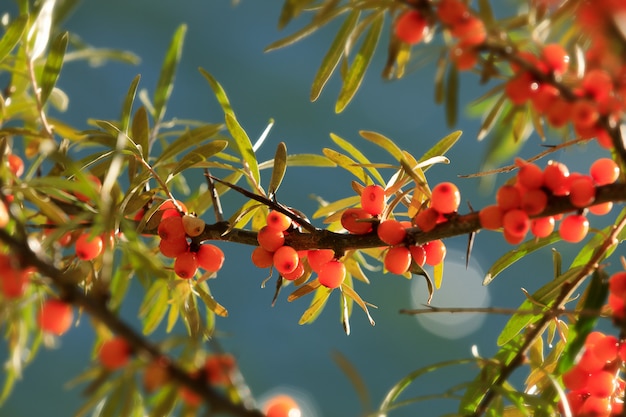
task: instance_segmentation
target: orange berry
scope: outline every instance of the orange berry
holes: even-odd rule
[[[289,273],[281,274],[284,279],[291,281],[293,281],[300,278],[304,275],[305,271],[304,264],[300,261],[299,261],[296,267],[293,271]]]
[[[419,43],[423,38],[427,31],[428,23],[422,14],[416,10],[408,10],[399,16],[395,23],[394,32],[396,37],[401,40],[401,41],[411,45]]]
[[[565,217],[561,222],[559,226],[559,235],[563,240],[574,243],[580,242],[587,235],[589,227],[589,223],[587,219],[584,215],[573,214]]]
[[[545,110],[545,117],[549,124],[555,128],[559,128],[563,127],[570,121],[572,104],[560,97],[558,97],[550,102],[550,104]]]
[[[434,266],[440,264],[444,259],[447,252],[445,244],[440,240],[433,240],[423,245],[424,250],[426,255],[425,263],[429,265]]]
[[[418,212],[414,219],[417,226],[424,232],[428,232],[434,229],[438,222],[440,214],[438,211],[431,207],[428,207]]]
[[[7,206],[4,201],[0,201],[0,228],[3,228],[7,226],[9,222],[10,218],[9,213]]]
[[[368,233],[372,231],[372,222],[368,221],[363,221],[365,220],[374,218],[373,216],[365,210],[361,208],[348,208],[342,213],[341,220],[342,227],[352,234],[364,234]]]
[[[276,269],[281,275],[288,274],[294,271],[299,263],[299,259],[297,251],[293,247],[287,246],[282,246],[274,252],[273,259],[273,263]]]
[[[193,277],[196,273],[198,268],[198,261],[196,253],[188,251],[180,254],[175,258],[174,267],[174,273],[181,278],[185,279],[189,279]]]
[[[379,224],[377,230],[377,235],[381,240],[389,245],[394,245],[398,244],[402,242],[406,236],[406,229],[402,223],[394,219],[387,219]]]
[[[100,362],[103,367],[109,370],[114,370],[125,366],[130,359],[131,349],[126,340],[120,337],[114,337],[103,342],[98,353],[98,357]]]
[[[75,251],[77,256],[81,259],[87,261],[92,260],[102,253],[103,247],[103,240],[101,236],[92,236],[88,233],[82,233],[78,238],[75,243]]]
[[[590,349],[597,358],[606,363],[611,362],[616,359],[617,359],[618,355],[619,341],[615,336],[611,335],[603,335],[603,337],[596,341]]]
[[[168,217],[164,219],[161,219],[157,231],[159,236],[164,240],[179,240],[186,237],[186,233],[185,228],[183,222],[182,216],[178,215],[176,216]]]
[[[595,199],[596,192],[596,188],[592,178],[584,175],[581,175],[576,177],[569,182],[569,199],[572,204],[577,207],[582,208],[592,204]]]
[[[573,391],[583,389],[587,387],[590,373],[577,366],[574,366],[562,375],[563,382],[566,388]]]
[[[57,299],[47,299],[43,304],[38,316],[38,323],[40,328],[45,332],[61,335],[65,333],[71,326],[73,319],[73,313],[71,305]]]
[[[601,103],[607,100],[614,88],[612,79],[610,75],[607,71],[600,69],[590,69],[584,76],[581,83],[582,87],[589,96],[597,103]]]
[[[387,270],[392,273],[400,275],[408,271],[411,263],[411,252],[407,247],[403,246],[397,246],[395,247],[391,247],[386,253],[384,259],[384,265]]]
[[[570,176],[568,168],[564,164],[554,161],[549,161],[544,171],[543,181],[545,186],[549,189],[556,195],[563,195],[567,194],[567,178]]]
[[[179,239],[173,240],[166,240],[162,239],[159,243],[159,249],[162,255],[169,258],[175,258],[189,250],[189,245],[185,237]]]
[[[535,82],[533,76],[527,72],[523,72],[523,73],[507,81],[505,85],[505,93],[511,102],[516,105],[523,105],[533,96],[533,90],[532,88]]]
[[[550,84],[544,83],[538,83],[536,88],[530,98],[533,106],[538,113],[544,113],[559,99],[560,95],[560,91],[554,86]]]
[[[7,155],[7,161],[9,168],[9,169],[16,177],[20,177],[24,172],[24,163],[21,157],[18,156],[14,154],[11,154]]]
[[[415,245],[417,246],[412,246],[409,248],[411,255],[412,259],[415,263],[421,267],[425,266],[426,260],[426,252],[423,246],[424,245]]]
[[[236,365],[235,358],[229,354],[215,354],[210,356],[206,359],[204,368],[206,373],[208,382],[212,385],[224,385],[230,383],[230,376],[234,370]]]
[[[266,402],[263,407],[263,410],[265,417],[301,417],[301,411],[297,402],[292,397],[282,394],[273,397]]]
[[[364,187],[361,193],[361,207],[367,212],[373,216],[380,215],[383,211],[385,207],[386,196],[383,188],[379,185],[369,185]]]
[[[214,245],[205,243],[205,244],[200,245],[196,254],[198,266],[210,272],[214,272],[219,271],[222,267],[225,259],[223,251],[218,247]]]
[[[551,44],[548,44],[543,47],[542,53],[542,57],[544,61],[547,65],[550,70],[556,75],[560,75],[566,72],[568,68],[570,59],[567,52],[562,45],[555,43]]]
[[[600,116],[596,104],[588,100],[577,100],[572,104],[571,111],[571,119],[576,129],[584,130],[595,125]]]
[[[267,226],[277,230],[284,231],[288,229],[291,225],[292,221],[288,216],[280,212],[276,211],[270,211],[266,217]]]
[[[611,293],[626,299],[626,272],[622,271],[623,272],[618,272],[610,276],[609,281],[609,289]]]
[[[599,371],[590,375],[588,383],[588,388],[589,392],[592,397],[606,398],[610,397],[615,390],[615,381],[616,377],[615,374],[607,371]]]
[[[521,205],[522,197],[519,188],[512,185],[507,184],[502,186],[497,190],[496,195],[496,204],[499,206],[503,213],[505,213],[513,209],[518,209]]]
[[[465,46],[476,46],[481,44],[487,39],[487,30],[482,20],[474,16],[470,16],[466,18],[456,22],[452,28],[452,35],[458,38],[460,43]]]
[[[480,210],[478,214],[480,223],[482,228],[490,230],[496,230],[502,227],[503,210],[497,204],[486,206]]]
[[[548,201],[548,197],[545,191],[541,189],[530,189],[522,194],[521,209],[524,211],[530,216],[536,215],[541,213],[546,208]]]
[[[333,249],[312,249],[307,252],[307,257],[309,265],[313,271],[320,273],[319,272],[322,266],[333,259],[335,255]]]
[[[270,268],[273,264],[273,252],[268,251],[260,246],[254,249],[251,255],[251,259],[254,265],[260,268]]]
[[[519,168],[517,174],[517,181],[523,186],[528,189],[532,189],[539,188],[543,185],[543,171],[537,164],[531,163],[525,161],[520,158],[516,158],[516,164]]]
[[[613,159],[607,158],[600,158],[593,162],[590,168],[590,174],[593,179],[597,185],[601,185],[612,184],[618,179],[620,172],[619,166],[617,164]]]
[[[503,217],[503,227],[506,232],[512,236],[520,237],[524,237],[530,228],[530,220],[527,213],[520,209],[514,209],[505,213]]]
[[[469,12],[466,5],[462,2],[458,0],[440,0],[437,6],[436,12],[438,17],[444,24],[451,25],[455,25],[456,23],[466,19],[469,17]]]
[[[431,200],[431,207],[438,211],[439,213],[446,214],[452,213],[457,211],[460,204],[461,198],[460,193],[456,185],[450,182],[444,182],[439,184],[438,184],[432,189]]]
[[[452,62],[456,67],[460,71],[465,71],[469,70],[473,68],[477,65],[479,59],[477,51],[473,48],[468,47],[459,45],[454,47],[450,50],[450,57]]]
[[[258,232],[257,236],[257,240],[260,246],[269,251],[272,252],[276,251],[279,248],[284,245],[285,239],[284,232],[267,226],[263,226]]]
[[[143,375],[143,385],[146,392],[151,393],[155,391],[166,384],[170,378],[169,372],[167,368],[168,360],[164,358],[163,359],[155,360],[146,365]]]
[[[179,394],[181,399],[187,406],[192,407],[197,407],[203,402],[202,397],[192,390],[186,386],[181,386],[179,389]]]
[[[531,233],[536,237],[541,238],[549,236],[554,230],[555,224],[554,217],[550,216],[538,218],[531,220],[530,229]]]
[[[184,203],[178,200],[176,200],[176,204],[171,200],[166,200],[158,209],[164,211],[172,209],[176,210],[179,214],[180,215],[179,208],[181,209],[183,213],[188,213],[188,209]]]
[[[318,277],[320,284],[327,287],[332,289],[340,286],[343,282],[345,278],[346,274],[346,270],[345,265],[341,262],[337,260],[331,260],[321,266],[318,273]]]

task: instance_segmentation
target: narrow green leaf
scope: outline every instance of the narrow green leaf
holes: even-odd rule
[[[213,296],[208,292],[208,285],[205,289],[203,285],[196,285],[195,289],[198,293],[208,309],[209,309],[219,316],[222,317],[228,317],[228,313],[227,309],[217,302]]]
[[[362,44],[347,73],[335,107],[335,113],[341,113],[353,98],[361,83],[364,77],[366,70],[370,63],[377,45],[383,27],[384,19],[384,13],[378,13],[364,39]]]
[[[319,315],[323,309],[332,291],[332,289],[323,286],[319,286],[316,292],[309,308],[304,312],[299,321],[300,325],[312,323]]]
[[[458,71],[455,65],[448,65],[448,75],[446,85],[445,101],[446,119],[447,125],[450,127],[456,124],[458,113],[458,94],[459,88]]]
[[[316,101],[333,72],[346,49],[346,45],[359,19],[360,11],[354,9],[346,19],[337,33],[316,74],[311,88],[310,101]]]
[[[107,61],[115,61],[132,65],[138,65],[141,61],[140,57],[129,51],[107,48],[97,48],[89,46],[78,50],[73,50],[65,55],[65,62],[69,62],[83,60],[87,61],[90,66],[96,67],[104,65]]]
[[[520,305],[519,310],[526,312],[535,309],[539,305],[549,305],[560,292],[563,286],[578,275],[581,271],[583,267],[579,266],[570,269],[545,285],[531,295],[532,301],[527,299]],[[538,320],[542,317],[543,313],[539,308],[537,314],[517,314],[511,317],[500,334],[497,340],[498,345],[502,346],[510,342],[522,329]]]
[[[167,311],[169,294],[168,285],[166,280],[156,280],[147,291],[139,311],[139,315],[143,318],[143,330],[144,334],[150,334],[155,330],[161,322]]]
[[[333,133],[330,133],[330,136],[333,141],[357,161],[360,165],[367,166],[367,169],[382,186],[386,183],[376,168],[372,166],[372,164],[366,156],[348,141],[338,136]]]
[[[411,372],[395,384],[388,393],[387,393],[380,406],[377,415],[380,417],[385,417],[392,407],[394,403],[399,397],[415,380],[424,375],[438,370],[452,366],[463,365],[479,361],[479,359],[473,358],[466,359],[459,359],[441,362],[433,364],[423,367]]]
[[[445,87],[445,78],[446,68],[448,63],[447,52],[447,47],[444,52],[440,56],[437,62],[434,81],[434,101],[436,104],[440,104],[444,102],[446,88]]]
[[[141,76],[137,75],[132,81],[128,91],[123,105],[121,114],[120,119],[120,130],[128,135],[128,129],[132,112],[132,108]]]
[[[28,22],[28,15],[21,15],[11,22],[4,33],[0,39],[0,62],[2,62],[11,52],[19,42],[25,30],[26,26]]]
[[[279,17],[278,28],[281,29],[285,27],[289,22],[300,14],[313,0],[285,0]]]
[[[130,134],[133,141],[141,150],[143,159],[146,160],[149,153],[149,137],[150,131],[148,115],[146,108],[142,105],[136,111],[132,121],[131,130]]]
[[[179,391],[177,386],[173,384],[170,384],[157,393],[157,397],[154,402],[154,406],[152,408],[150,413],[150,417],[159,417],[172,415],[172,410],[173,410],[177,400],[179,397]]]
[[[175,299],[170,305],[168,316],[166,324],[166,333],[170,333],[173,329],[177,322],[180,315],[180,303]]]
[[[354,206],[360,202],[360,196],[356,195],[357,196],[352,196],[343,198],[339,200],[326,204],[320,207],[313,213],[312,218],[315,219],[327,216],[344,209],[348,207]]]
[[[205,70],[203,68],[199,68],[200,73],[204,76],[207,80],[215,95],[224,113],[234,115],[231,105],[223,87],[219,84],[215,78]]]
[[[364,380],[354,365],[350,362],[349,358],[338,351],[333,351],[331,354],[332,358],[349,380],[354,388],[357,394],[364,414],[368,414],[372,409],[372,402],[371,397]]]
[[[553,232],[552,234],[544,238],[535,239],[534,238],[521,244],[498,259],[493,264],[489,269],[483,281],[483,285],[489,285],[496,277],[499,274],[514,263],[523,258],[527,255],[535,251],[560,240],[559,232]]]
[[[325,148],[322,150],[325,156],[342,168],[343,168],[357,177],[360,181],[364,183],[368,183],[369,178],[363,168],[357,166],[356,162],[352,159],[347,156],[329,148]]]
[[[440,262],[440,263],[436,265],[433,267],[434,283],[436,289],[440,289],[443,280],[444,262]]]
[[[353,288],[348,285],[341,285],[341,289],[345,295],[356,302],[366,314],[371,325],[374,326],[375,322],[371,316],[368,309],[367,305],[357,292]]]
[[[293,154],[291,155],[287,155],[286,159],[286,163],[288,167],[293,167],[297,166],[304,167],[308,166],[311,167],[334,167],[338,166],[327,158],[323,156],[315,154]],[[274,160],[273,159],[266,161],[259,164],[259,169],[262,170],[272,168],[274,164]]]
[[[501,113],[505,103],[507,102],[507,95],[502,94],[491,108],[484,119],[481,126],[477,136],[477,140],[481,141],[489,134],[495,123]]]
[[[277,147],[274,158],[274,163],[272,171],[272,175],[270,181],[268,189],[268,195],[273,196],[279,187],[284,177],[286,169],[287,163],[287,151],[286,146],[284,142],[280,142]]]
[[[495,20],[490,0],[478,0],[478,10],[479,16],[484,23],[487,27],[492,26]]]
[[[401,161],[403,158],[403,154],[401,149],[390,139],[381,134],[371,131],[359,131],[359,134],[365,139],[377,145],[385,150],[398,161]]]
[[[247,166],[257,184],[260,184],[260,175],[256,155],[253,149],[252,144],[246,132],[241,126],[233,114],[227,114],[225,115],[226,125],[230,133],[234,140],[238,152]]]
[[[296,300],[303,296],[308,294],[316,290],[321,285],[318,280],[314,280],[298,288],[289,295],[287,299],[288,303]]]
[[[192,147],[197,146],[203,141],[212,137],[219,133],[223,129],[223,124],[208,124],[187,131],[171,143],[164,149],[156,160],[153,165],[155,167],[162,163],[167,162],[171,158],[179,154],[183,151]]]
[[[56,84],[60,72],[63,64],[64,56],[67,47],[68,39],[68,33],[64,32],[55,38],[51,45],[41,78],[40,86],[41,90],[40,95],[40,99],[42,104],[46,102]]]
[[[198,147],[192,150],[181,158],[181,159],[168,175],[166,182],[168,182],[175,176],[186,169],[195,165],[224,150],[229,142],[222,140],[216,140]]]
[[[338,8],[327,14],[322,18],[313,21],[291,35],[274,42],[267,46],[264,51],[267,52],[285,47],[294,43],[310,35],[325,25],[332,21],[336,17],[349,10],[347,6]]]
[[[155,113],[154,118],[158,123],[162,120],[166,109],[166,105],[172,91],[176,70],[181,57],[184,40],[187,28],[186,24],[181,24],[177,29],[172,38],[165,57],[155,91],[153,101]]]
[[[446,152],[454,146],[463,133],[460,131],[454,131],[438,141],[438,142],[421,156],[418,162],[423,162],[435,157],[445,155]],[[431,165],[423,167],[423,171],[426,171]]]

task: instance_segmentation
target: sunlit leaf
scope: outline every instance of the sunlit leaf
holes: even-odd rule
[[[491,108],[487,114],[484,118],[481,126],[477,136],[478,140],[481,141],[489,134],[501,113],[508,98],[506,95],[502,94]]]
[[[319,315],[323,309],[332,291],[332,289],[323,286],[319,286],[316,291],[313,299],[308,309],[304,312],[299,321],[300,325],[312,323]]]
[[[358,178],[362,183],[367,183],[368,177],[364,169],[357,166],[358,164],[352,159],[347,156],[329,148],[324,148],[323,152],[326,157]]]
[[[279,17],[278,28],[281,29],[285,27],[289,22],[300,14],[313,0],[285,0]]]
[[[288,296],[287,301],[290,302],[297,300],[297,299],[314,291],[321,286],[318,280],[314,280],[298,288],[294,291]]]
[[[144,299],[140,308],[139,314],[143,319],[143,334],[150,334],[156,330],[167,312],[169,295],[168,285],[166,280],[156,280],[146,292]]]
[[[563,286],[578,276],[581,272],[582,266],[572,268],[548,283],[531,295],[533,301],[526,300],[520,305],[519,310],[525,312],[524,314],[517,314],[511,317],[500,334],[497,340],[498,345],[502,346],[508,343],[524,328],[540,319],[543,315],[539,309],[536,315],[525,313],[531,311],[539,305],[549,305],[562,290]]]
[[[275,153],[271,179],[268,188],[268,194],[271,196],[275,194],[281,183],[284,177],[286,171],[287,161],[287,151],[286,146],[284,142],[280,142]]]
[[[335,110],[336,113],[341,113],[353,98],[363,79],[365,72],[371,61],[383,27],[384,17],[384,13],[378,13],[370,27],[357,54],[354,58],[346,75],[336,103]]]
[[[209,309],[219,316],[222,317],[228,317],[228,313],[227,309],[217,302],[211,294],[207,291],[208,287],[207,285],[206,289],[203,285],[198,285],[194,288],[198,293],[208,309]]]
[[[560,240],[559,232],[553,232],[552,234],[546,237],[536,239],[534,238],[519,245],[514,249],[508,252],[495,261],[489,269],[483,281],[483,285],[489,285],[496,277],[499,274],[514,263],[523,258],[527,255],[535,251]]]
[[[293,154],[291,155],[287,155],[286,162],[287,166],[297,166],[304,167],[308,166],[313,167],[334,167],[338,166],[327,158],[323,156],[315,154]],[[275,160],[271,159],[273,160],[265,161],[259,164],[259,169],[261,170],[265,169],[272,168]]]
[[[359,373],[355,366],[351,363],[347,357],[338,351],[335,351],[331,353],[332,358],[346,376],[354,388],[357,394],[364,414],[367,414],[372,408],[372,402],[370,394],[363,378]]]
[[[366,166],[368,171],[382,186],[386,183],[376,168],[372,167],[369,159],[365,155],[349,142],[346,140],[331,132],[330,136],[332,140],[358,162],[361,166]]]
[[[187,27],[184,23],[177,28],[172,38],[165,57],[155,91],[153,99],[153,104],[155,112],[154,117],[158,124],[163,118],[165,113],[167,103],[172,91],[176,70],[182,54],[182,50]]]
[[[328,14],[321,19],[315,20],[294,33],[284,38],[274,42],[267,46],[264,51],[267,52],[288,46],[310,35],[333,20],[333,19],[349,10],[348,6],[347,7],[338,8]]]
[[[41,78],[40,85],[40,99],[41,103],[45,103],[49,97],[52,91],[55,86],[61,70],[68,41],[68,33],[64,32],[56,37],[51,45]]]
[[[157,166],[162,163],[179,154],[183,151],[192,147],[197,146],[203,141],[212,137],[221,131],[224,126],[220,124],[208,124],[187,131],[167,146],[161,153],[152,166]]]
[[[399,161],[403,159],[403,154],[401,149],[390,139],[378,133],[370,131],[359,131],[359,134],[368,141],[372,142],[385,150],[392,156]]]
[[[367,305],[354,289],[348,285],[342,285],[341,288],[345,295],[355,301],[359,306],[366,314],[371,325],[374,327],[375,323],[369,312]]]
[[[346,44],[348,41],[352,32],[358,21],[360,14],[359,10],[354,10],[345,20],[343,24],[337,33],[316,74],[311,89],[310,98],[311,102],[317,100],[328,80],[334,71],[346,48]]]
[[[418,162],[422,162],[430,160],[432,158],[445,155],[446,152],[453,147],[461,136],[463,132],[459,131],[454,131],[438,141],[438,142],[427,151],[419,158]],[[422,168],[423,171],[425,171],[432,165],[427,165]]]
[[[444,262],[440,262],[440,263],[436,265],[433,267],[434,283],[436,289],[440,289],[443,279],[444,266]]]
[[[181,159],[168,175],[166,182],[169,182],[174,176],[188,168],[193,166],[198,163],[205,160],[219,152],[223,151],[226,147],[228,143],[222,140],[216,140],[198,147],[192,150],[181,158]]]
[[[132,65],[138,65],[142,60],[135,54],[129,51],[107,48],[84,47],[86,48],[71,51],[65,54],[65,62],[69,62],[82,60],[86,60],[91,66],[96,67],[103,65],[110,60]]]
[[[141,77],[138,74],[133,80],[129,88],[123,105],[121,114],[120,119],[120,130],[128,134],[128,129],[132,112],[132,108],[136,94],[138,85]]]
[[[360,196],[350,196],[327,204],[322,206],[317,210],[313,213],[312,218],[320,218],[339,211],[351,206],[357,205],[360,201]]]
[[[28,15],[22,15],[15,18],[8,26],[0,39],[0,62],[2,62],[11,52],[19,42],[25,30],[28,20]]]

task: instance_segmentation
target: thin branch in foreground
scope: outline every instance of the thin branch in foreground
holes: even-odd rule
[[[607,314],[603,314],[596,310],[571,310],[560,308],[552,309],[554,308],[542,309],[542,308],[522,310],[511,308],[489,307],[440,307],[425,305],[423,309],[401,309],[398,313],[408,315],[420,315],[438,313],[476,313],[487,314],[510,315],[536,315],[541,314],[549,316],[553,318],[563,315],[571,315],[593,317],[610,318],[611,316]]]

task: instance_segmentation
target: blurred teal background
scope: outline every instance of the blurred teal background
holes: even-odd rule
[[[170,37],[181,22],[188,25],[185,47],[166,117],[218,122],[224,117],[198,67],[203,67],[224,86],[239,120],[253,140],[262,133],[271,117],[276,123],[264,147],[259,152],[259,160],[272,158],[277,142],[285,140],[289,153],[320,153],[323,147],[332,147],[331,131],[359,146],[373,162],[393,162],[358,136],[358,130],[372,130],[384,134],[418,157],[439,139],[457,128],[465,132],[459,144],[448,154],[452,164],[436,166],[429,171],[429,182],[456,181],[464,199],[477,209],[494,201],[488,192],[478,193],[478,179],[458,179],[457,175],[478,172],[488,144],[475,140],[481,121],[463,114],[455,128],[446,127],[444,109],[433,103],[433,66],[413,67],[403,80],[388,82],[381,79],[388,33],[381,40],[378,53],[357,96],[342,115],[333,112],[340,85],[337,73],[315,104],[308,101],[312,79],[338,27],[336,23],[298,43],[278,51],[263,53],[265,46],[292,32],[304,21],[297,21],[281,32],[276,27],[282,0],[242,1],[235,7],[227,0],[85,0],[64,25],[90,45],[130,50],[142,58],[138,67],[113,62],[93,69],[83,62],[66,64],[58,84],[70,97],[69,110],[62,116],[79,128],[87,128],[87,118],[116,119],[132,77],[142,74],[140,85],[152,94]],[[223,346],[235,355],[253,393],[259,398],[282,389],[298,395],[309,407],[304,417],[339,417],[364,415],[355,391],[332,359],[333,351],[345,355],[362,375],[376,407],[388,390],[408,372],[439,361],[469,357],[473,344],[484,357],[496,352],[495,339],[507,318],[500,316],[449,317],[467,321],[442,333],[444,322],[419,323],[415,318],[398,314],[398,310],[426,302],[427,294],[419,276],[415,284],[397,276],[370,273],[371,285],[356,284],[362,297],[380,308],[371,311],[377,326],[371,327],[362,312],[354,310],[351,336],[346,336],[341,328],[338,294],[333,294],[322,316],[312,325],[298,326],[298,319],[308,305],[309,297],[289,304],[284,290],[274,308],[270,306],[274,289],[259,287],[266,274],[249,263],[250,248],[221,244],[227,256],[224,269],[211,284],[213,294],[231,313],[217,324]],[[85,369],[90,355],[92,333],[85,317],[80,325],[60,339],[58,349],[44,350],[26,370],[8,402],[0,408],[1,417],[71,416],[81,404],[81,386],[69,390],[62,384]],[[433,305],[463,307],[482,300],[485,305],[515,308],[524,298],[520,286],[532,292],[552,278],[551,254],[549,249],[531,255],[500,276],[487,288],[481,287],[482,275],[454,265],[464,265],[466,236],[447,240],[449,252],[443,291],[434,295]],[[310,215],[318,208],[311,195],[318,195],[329,201],[351,195],[350,176],[338,169],[290,168],[278,196],[281,201]],[[415,383],[403,398],[440,392],[461,381],[472,379],[478,370],[458,367],[436,372]],[[502,254],[511,249],[498,234],[482,232],[477,236],[472,257],[474,266],[484,272]],[[436,401],[416,404],[394,411],[391,416],[437,415],[454,411],[455,402]],[[591,146],[553,156],[586,171],[590,154],[603,153]],[[462,74],[460,99],[463,104],[486,91],[475,75]],[[530,156],[543,151],[538,137],[532,136],[521,154]],[[129,300],[124,312],[131,321],[136,317],[139,299]],[[566,266],[575,252],[571,246],[555,245],[563,254]],[[477,330],[461,337],[458,333],[473,322]],[[498,13],[511,12],[512,4],[500,4]],[[224,208],[228,216],[237,207],[229,204]],[[2,361],[6,356],[5,345],[0,347]],[[523,381],[523,370],[514,381]]]

